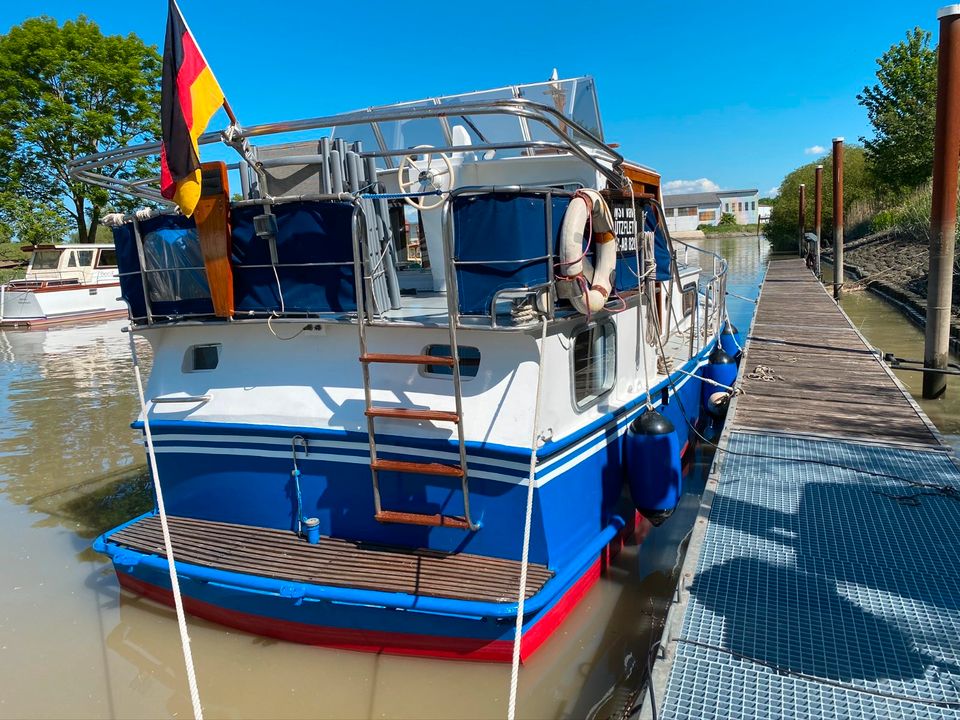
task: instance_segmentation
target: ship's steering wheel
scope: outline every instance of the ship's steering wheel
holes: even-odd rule
[[[434,153],[425,152],[403,156],[398,169],[398,182],[402,193],[410,193],[449,192],[455,185],[455,171],[449,156],[441,152]],[[404,198],[407,203],[420,210],[430,210],[439,207],[445,199],[439,193],[436,197],[428,195]],[[418,145],[414,150],[432,150],[435,146],[427,145]],[[434,162],[434,157],[438,157],[442,162]]]

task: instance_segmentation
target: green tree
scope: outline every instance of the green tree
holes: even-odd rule
[[[766,225],[765,234],[772,242],[775,249],[784,250],[798,247],[799,184],[803,183],[806,187],[806,206],[805,229],[812,232],[815,227],[814,190],[816,165],[823,164],[823,197],[821,221],[823,238],[832,239],[833,213],[832,153],[820,159],[800,167],[787,174],[780,186],[778,195],[773,202],[770,222]],[[858,146],[845,146],[844,151],[844,207],[846,211],[854,203],[873,199],[874,187],[867,166],[865,149]]]
[[[75,225],[77,239],[84,243],[96,239],[99,216],[110,205],[106,191],[86,185],[69,177],[68,162],[77,157],[155,138],[159,133],[158,107],[161,60],[157,51],[134,34],[104,36],[97,25],[83,16],[60,26],[48,16],[29,19],[0,37],[0,193],[15,194],[28,200],[27,205],[16,203],[6,209],[8,217],[42,207],[47,231],[58,227],[49,212]],[[108,174],[120,177],[148,171],[148,163],[140,162],[111,167]],[[19,224],[29,223],[29,218],[20,218]]]
[[[0,233],[0,239],[10,240],[14,235],[21,244],[36,244],[60,242],[69,228],[69,221],[55,209],[27,198],[10,194],[0,194],[0,222],[6,230],[6,238]]]
[[[870,171],[882,193],[889,194],[919,186],[931,177],[932,171],[937,85],[937,51],[930,46],[931,34],[917,27],[906,33],[906,39],[891,46],[877,61],[877,84],[866,87],[856,98],[866,109],[875,134],[874,139],[861,138],[866,151]]]

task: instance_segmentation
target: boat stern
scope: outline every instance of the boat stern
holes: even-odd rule
[[[29,288],[19,288],[15,285],[0,285],[0,327],[22,327],[44,321],[45,318],[36,294]]]

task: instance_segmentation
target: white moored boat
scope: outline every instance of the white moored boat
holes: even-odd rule
[[[28,327],[84,319],[120,316],[126,314],[126,306],[120,298],[116,254],[113,244],[53,244],[23,247],[24,251],[31,254],[26,277],[0,286],[0,327]]]

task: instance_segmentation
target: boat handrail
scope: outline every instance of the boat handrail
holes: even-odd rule
[[[704,343],[708,342],[714,318],[718,320],[714,330],[719,333],[722,324],[727,315],[726,302],[726,287],[728,267],[728,261],[718,253],[671,237],[671,242],[684,247],[686,253],[692,250],[703,255],[710,256],[712,260],[712,274],[706,278],[701,274],[700,281],[704,298],[704,308],[702,330]]]
[[[150,402],[154,404],[169,404],[186,403],[190,404],[199,403],[206,403],[211,400],[211,396],[207,394],[203,395],[169,395],[152,397]]]
[[[204,133],[198,140],[200,145],[221,142],[235,149],[245,163],[262,172],[263,167],[252,152],[248,140],[277,134],[327,129],[351,125],[468,115],[510,115],[519,119],[537,121],[556,135],[558,143],[527,139],[513,143],[482,143],[446,146],[443,151],[480,152],[507,148],[522,149],[552,148],[568,152],[592,167],[616,187],[622,186],[625,180],[619,168],[625,158],[575,121],[556,109],[524,98],[514,98],[491,101],[469,101],[455,104],[408,108],[389,107],[293,121],[282,121],[251,126],[247,128],[232,127],[229,131]],[[103,168],[160,153],[161,142],[149,142],[109,150],[75,159],[68,166],[71,177],[105,189],[156,202],[168,203],[160,194],[158,189],[147,187],[145,178],[129,179],[110,176],[97,171]],[[410,149],[391,149],[382,147],[378,150],[359,153],[361,157],[383,157],[409,154]]]

